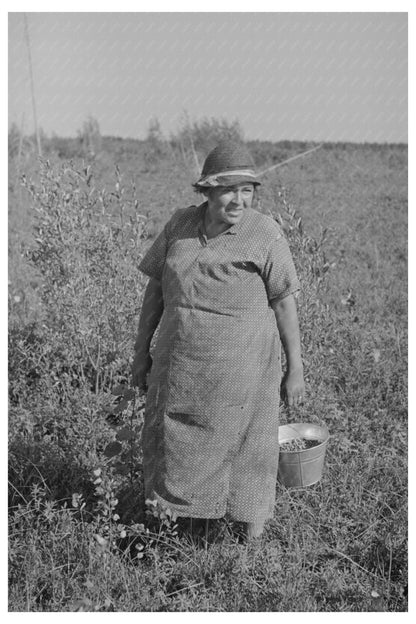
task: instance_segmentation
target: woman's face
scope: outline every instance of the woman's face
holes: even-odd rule
[[[254,193],[254,185],[249,183],[244,183],[228,187],[218,187],[210,189],[207,198],[209,215],[213,221],[230,225],[236,224],[241,220],[244,210],[251,207]]]

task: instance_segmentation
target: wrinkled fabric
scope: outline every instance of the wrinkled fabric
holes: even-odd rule
[[[146,496],[155,499],[181,516],[207,518],[217,518],[228,514],[235,520],[251,522],[270,518],[273,512],[278,460],[278,415],[281,373],[279,335],[270,300],[285,297],[299,289],[299,285],[287,242],[275,220],[252,209],[245,210],[241,221],[214,238],[207,239],[203,224],[203,216],[207,207],[206,203],[176,211],[143,259],[139,267],[147,275],[161,281],[164,305],[149,381],[142,441],[144,475]]]

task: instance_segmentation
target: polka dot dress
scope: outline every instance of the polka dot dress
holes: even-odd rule
[[[207,204],[177,210],[138,267],[147,275],[162,282],[164,305],[149,383],[142,440],[146,497],[155,499],[181,516],[200,518],[217,518],[228,514],[232,519],[247,522],[263,521],[273,515],[278,459],[278,413],[281,372],[280,341],[274,313],[269,304],[270,299],[283,298],[299,289],[299,285],[287,242],[275,220],[252,209],[246,209],[240,221],[218,236],[207,239],[203,224],[203,219]]]

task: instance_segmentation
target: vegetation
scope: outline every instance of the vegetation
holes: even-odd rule
[[[95,150],[72,151],[72,161],[62,156],[77,145],[68,139],[43,138],[44,161],[34,156],[34,143],[13,129],[9,158],[10,183],[9,368],[9,610],[18,611],[407,611],[407,255],[407,146],[328,144],[313,154],[265,175],[260,208],[281,222],[290,243],[303,288],[298,300],[302,334],[308,398],[303,406],[290,412],[282,406],[282,421],[325,422],[330,432],[323,478],[317,485],[294,490],[277,485],[275,514],[260,544],[246,545],[241,539],[238,526],[221,519],[190,531],[187,525],[143,496],[140,440],[144,399],[129,387],[129,369],[145,279],[137,270],[138,261],[172,211],[196,201],[191,189],[193,152],[181,131],[168,141],[154,122],[145,141],[100,137]],[[262,170],[309,147],[301,143],[249,143]],[[221,131],[221,122],[195,122],[208,142],[200,144],[194,127],[193,147],[201,160]]]

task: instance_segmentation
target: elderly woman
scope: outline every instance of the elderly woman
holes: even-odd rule
[[[143,301],[132,371],[134,384],[147,392],[142,444],[146,496],[175,511],[178,516],[193,518],[218,518],[228,515],[231,519],[247,523],[248,537],[260,537],[266,520],[273,516],[278,460],[278,423],[281,376],[280,343],[285,349],[287,368],[281,385],[289,406],[303,401],[304,385],[298,322],[294,295],[299,286],[287,241],[275,220],[251,208],[258,183],[251,157],[242,144],[221,143],[206,158],[201,176],[194,186],[206,196],[204,204],[176,210],[138,267],[150,278]],[[149,352],[150,342],[160,321],[153,362]]]

